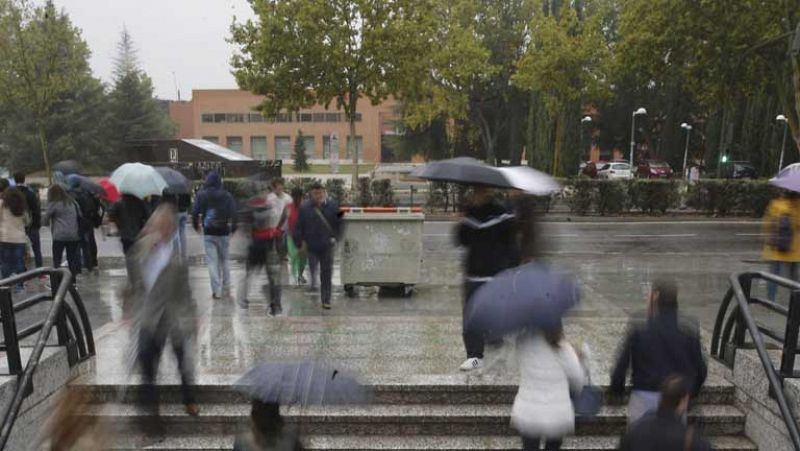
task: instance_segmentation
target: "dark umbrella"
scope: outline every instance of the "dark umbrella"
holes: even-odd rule
[[[470,301],[466,317],[465,329],[479,333],[486,334],[489,339],[496,339],[524,329],[546,327],[557,324],[569,309],[578,304],[580,295],[576,279],[573,275],[540,263],[532,262],[502,272],[485,284],[475,293]]]
[[[305,361],[298,363],[267,363],[256,366],[245,374],[236,384],[238,389],[252,397],[266,403],[275,403],[283,405],[311,405],[357,403],[368,401],[368,390],[354,378],[327,364],[314,361]]]
[[[155,167],[155,169],[164,179],[167,183],[168,187],[164,190],[169,194],[192,194],[192,182],[180,172],[174,169],[167,167]]]
[[[503,188],[515,188],[502,172],[473,158],[467,157],[459,157],[457,158],[432,162],[416,169],[412,171],[411,176],[428,180],[445,182],[482,185]]]
[[[68,184],[73,180],[77,180],[78,186],[85,191],[90,193],[94,195],[101,196],[105,195],[106,189],[100,184],[87,177],[75,174],[72,174],[66,177]]]
[[[60,172],[64,175],[79,174],[82,172],[81,164],[74,160],[65,160],[57,163],[52,167],[53,172],[54,171]]]

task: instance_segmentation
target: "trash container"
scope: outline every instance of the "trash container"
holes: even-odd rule
[[[410,296],[415,285],[419,283],[421,277],[422,245],[424,215],[419,208],[343,208],[344,231],[341,240],[341,281],[348,296],[354,296],[356,286],[369,286],[390,287],[402,289],[403,296]]]

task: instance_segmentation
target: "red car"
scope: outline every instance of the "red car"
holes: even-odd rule
[[[657,160],[644,160],[638,164],[637,175],[641,178],[671,178],[673,175],[673,171],[669,164],[663,161]]]

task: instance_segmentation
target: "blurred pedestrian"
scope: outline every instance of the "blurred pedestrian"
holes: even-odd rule
[[[684,419],[688,409],[690,397],[690,388],[686,380],[679,376],[673,375],[667,378],[661,386],[658,410],[643,417],[633,424],[620,441],[620,451],[710,451],[711,447],[709,443],[695,427],[686,425]]]
[[[95,235],[95,229],[101,225],[105,212],[99,198],[82,187],[80,176],[72,174],[66,177],[68,185],[68,192],[78,204],[80,216],[79,217],[79,225],[80,243],[83,267],[90,272],[94,271],[98,267],[97,251],[97,247]]]
[[[150,211],[145,201],[131,194],[122,193],[119,201],[112,204],[108,212],[109,218],[116,226],[118,230],[121,243],[125,254],[133,247],[140,232],[148,220],[150,215]]]
[[[77,204],[62,185],[55,183],[48,189],[48,202],[46,211],[43,220],[43,224],[51,226],[53,266],[57,268],[61,266],[62,258],[65,251],[68,265],[73,277],[77,277],[81,272],[79,221],[79,208]]]
[[[300,208],[295,226],[295,244],[300,243],[301,249],[307,252],[311,273],[312,287],[316,279],[315,268],[319,267],[321,305],[323,309],[331,309],[332,281],[334,250],[340,231],[340,219],[339,208],[335,201],[327,198],[321,184],[315,183],[310,190],[310,200]]]
[[[271,205],[283,214],[284,210],[288,208],[292,203],[293,199],[289,194],[285,192],[285,181],[281,178],[274,178],[271,182],[271,188],[272,190],[267,197],[267,199]],[[281,262],[285,262],[287,260],[288,252],[287,246],[288,218],[288,212],[279,226],[283,233],[278,248]]]
[[[632,389],[628,408],[630,425],[648,412],[657,409],[661,397],[659,389],[669,376],[675,374],[682,376],[688,384],[692,397],[697,396],[706,379],[707,367],[701,349],[698,330],[696,324],[680,320],[678,314],[677,287],[673,280],[657,279],[653,283],[648,304],[648,317],[645,323],[633,326],[629,331],[620,349],[611,377],[611,392],[620,396],[624,394],[626,374],[630,367],[632,371]]]
[[[62,391],[45,425],[34,449],[48,449],[52,451],[89,450],[106,450],[110,444],[110,436],[109,429],[95,416],[85,415],[85,411],[92,403],[92,397],[88,389],[68,385]]]
[[[770,262],[770,271],[776,275],[790,278],[792,280],[798,280],[798,264],[800,260],[800,237],[797,232],[800,228],[800,194],[792,191],[784,191],[780,196],[770,202],[764,216],[762,228],[764,239],[763,255],[764,259]],[[768,282],[768,299],[775,302],[777,287],[775,283]]]
[[[202,225],[208,269],[209,273],[213,299],[220,299],[224,296],[230,296],[229,236],[236,231],[237,212],[236,203],[232,195],[222,187],[222,179],[216,171],[210,171],[206,177],[204,185],[197,195],[192,214],[193,228],[199,232],[202,217]]]
[[[564,437],[573,434],[575,427],[575,414],[569,392],[578,393],[586,383],[586,374],[573,347],[565,340],[562,325],[558,324],[543,331],[535,330],[521,333],[516,340],[516,353],[520,371],[520,379],[519,388],[511,411],[511,423],[521,434],[524,451],[539,450],[542,441],[546,450],[559,450]]]
[[[21,274],[26,271],[25,262],[27,238],[26,229],[31,220],[24,194],[17,187],[5,189],[0,200],[0,268],[3,279],[16,274]]]
[[[295,240],[296,225],[299,214],[299,210],[303,203],[304,194],[302,188],[294,188],[291,193],[292,201],[288,207],[288,218],[287,223],[288,229],[287,244],[287,248],[291,273],[297,285],[303,285],[308,281],[304,278],[304,274],[306,263],[306,256],[305,252],[301,250]]]
[[[31,220],[26,232],[34,258],[35,268],[39,268],[43,266],[43,262],[41,250],[40,229],[42,224],[41,215],[41,205],[38,193],[37,191],[25,184],[26,178],[24,173],[18,172],[13,175],[17,188],[21,190],[25,196],[26,201]]]
[[[198,415],[199,410],[192,387],[194,374],[192,362],[193,345],[196,332],[196,308],[189,283],[189,272],[187,262],[181,257],[175,208],[169,204],[162,204],[157,208],[144,227],[139,239],[130,251],[133,263],[129,279],[138,304],[134,306],[139,326],[138,341],[138,360],[143,372],[145,402],[149,407],[157,409],[159,394],[155,383],[160,359],[165,343],[169,339],[180,370],[183,403],[188,414],[194,416]]]
[[[464,316],[469,309],[470,298],[480,287],[498,273],[515,265],[519,255],[514,248],[515,238],[512,214],[495,200],[491,189],[483,186],[474,187],[462,220],[456,229],[456,244],[466,248],[463,310]],[[463,371],[471,371],[482,367],[484,354],[484,337],[480,334],[468,331],[464,327],[463,337],[467,358],[459,368]]]
[[[161,198],[162,202],[171,202],[177,211],[178,227],[179,239],[181,247],[181,252],[184,259],[188,257],[188,253],[186,233],[187,224],[191,207],[191,195],[183,193],[180,194],[166,193]]]
[[[247,308],[249,303],[248,298],[250,279],[256,270],[265,267],[268,278],[270,298],[269,305],[270,315],[275,316],[282,314],[281,297],[282,293],[281,280],[281,259],[279,249],[284,236],[281,226],[286,220],[287,210],[283,207],[283,203],[276,198],[266,195],[260,195],[252,198],[247,202],[249,221],[251,225],[251,241],[249,246],[245,273],[239,290],[237,302],[240,307]]]
[[[249,429],[236,437],[233,449],[237,451],[299,451],[303,449],[296,429],[285,424],[280,414],[279,405],[274,403],[267,403],[257,400],[252,400],[250,421]]]

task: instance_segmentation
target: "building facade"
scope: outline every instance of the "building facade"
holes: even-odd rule
[[[177,138],[206,139],[256,159],[267,160],[278,159],[290,163],[293,159],[294,147],[299,131],[305,144],[307,158],[312,162],[323,163],[337,158],[344,163],[354,158],[348,153],[349,125],[343,111],[332,106],[326,109],[323,105],[317,105],[294,112],[287,112],[268,118],[253,110],[264,98],[242,90],[193,90],[192,100],[187,102],[171,102],[169,108],[170,116],[177,125]],[[359,102],[357,119],[355,144],[360,160],[366,162],[381,162],[383,137],[395,133],[396,102],[391,99],[374,106],[365,98]]]

